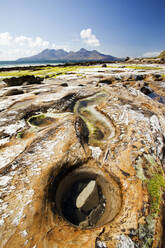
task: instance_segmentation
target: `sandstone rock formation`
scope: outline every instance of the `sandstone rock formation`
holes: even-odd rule
[[[6,93],[10,90],[3,82],[0,91],[1,100],[0,109],[0,247],[5,248],[18,247],[37,248],[77,248],[84,247],[109,248],[146,247],[159,248],[164,247],[165,223],[164,193],[165,185],[164,181],[165,159],[165,115],[164,94],[165,81],[161,75],[157,77],[155,73],[139,73],[143,76],[139,79],[136,73],[119,77],[116,73],[110,74],[107,67],[96,70],[81,70],[82,77],[72,78],[68,75],[57,79],[46,79],[41,84],[21,85],[17,87],[21,94]],[[97,190],[93,188],[90,193],[98,194],[98,205],[88,202],[88,207],[80,211],[84,204],[76,206],[76,199],[88,186],[91,181],[96,182]]]

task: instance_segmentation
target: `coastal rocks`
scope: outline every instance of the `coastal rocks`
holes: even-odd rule
[[[20,89],[14,88],[15,89],[11,89],[7,91],[4,95],[7,96],[17,95],[24,94],[24,91]]]
[[[111,78],[105,78],[99,81],[99,83],[100,85],[105,84],[109,85],[112,84],[113,81],[115,81],[115,78],[113,77],[109,77]]]
[[[165,189],[164,175],[165,165],[165,140],[164,136],[165,130],[165,106],[161,103],[154,100],[140,90],[145,87],[158,92],[163,96],[163,81],[148,80],[148,86],[144,80],[132,81],[113,80],[109,83],[100,83],[100,77],[85,74],[85,78],[67,81],[68,87],[62,86],[63,79],[46,79],[42,84],[19,86],[24,88],[24,94],[10,96],[1,94],[0,129],[0,247],[5,248],[17,247],[38,248],[76,248],[85,247],[108,248],[135,247],[160,248],[164,246],[163,239],[165,232],[163,223],[164,219],[164,210],[163,193]],[[107,80],[107,75],[101,81]]]
[[[41,83],[43,80],[43,78],[33,76],[27,75],[29,76],[16,77],[18,78],[14,77],[4,79],[4,81],[7,85],[7,86],[11,87],[9,86],[19,86],[25,83],[28,84],[41,84]]]
[[[126,57],[127,60],[124,60],[127,62],[137,64],[165,64],[165,59],[163,58],[129,58],[128,56],[128,60]]]
[[[146,95],[150,95],[153,91],[147,86],[143,86],[141,89],[141,92],[145,94]]]

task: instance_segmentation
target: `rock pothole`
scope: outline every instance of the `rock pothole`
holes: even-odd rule
[[[120,188],[116,181],[112,177],[108,176],[104,176],[102,172],[97,172],[93,169],[85,167],[76,169],[69,173],[62,179],[58,185],[56,192],[55,199],[56,209],[59,215],[63,217],[64,220],[77,227],[85,229],[98,227],[103,225],[113,220],[119,212],[121,208],[121,195]]]

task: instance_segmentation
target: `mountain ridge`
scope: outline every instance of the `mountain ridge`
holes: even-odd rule
[[[32,61],[41,61],[45,60],[69,61],[89,61],[93,60],[100,61],[117,61],[121,59],[110,55],[106,55],[95,50],[90,51],[83,48],[76,52],[70,51],[68,52],[62,49],[47,49],[49,48],[45,49],[39,53],[33,56],[21,58],[20,58],[16,60],[21,62]]]

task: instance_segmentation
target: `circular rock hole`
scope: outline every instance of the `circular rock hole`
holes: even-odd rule
[[[58,214],[71,224],[78,227],[83,228],[92,228],[100,226],[105,224],[113,220],[115,216],[119,213],[121,206],[121,194],[119,186],[116,181],[112,178],[108,176],[105,176],[101,173],[95,171],[97,170],[86,168],[79,168],[67,174],[60,182],[56,191],[55,201]]]

